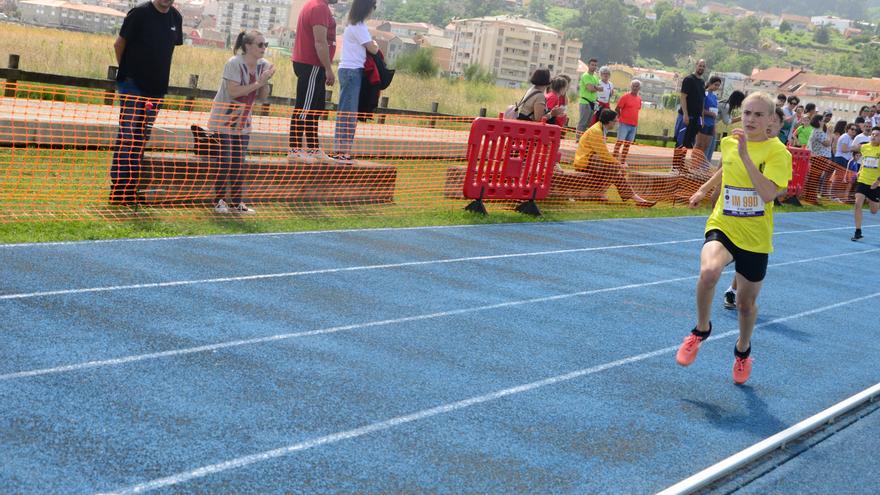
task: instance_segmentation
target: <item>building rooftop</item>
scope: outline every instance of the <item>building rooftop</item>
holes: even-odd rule
[[[531,20],[516,16],[506,15],[501,15],[497,16],[489,16],[477,18],[459,19],[452,22],[452,24],[463,22],[469,22],[480,21],[490,23],[502,23],[514,25],[531,29],[559,35],[561,33],[557,30],[549,26]]]
[[[67,9],[88,13],[112,16],[123,18],[127,15],[118,10],[107,7],[66,2],[63,7]]]
[[[22,4],[35,5],[58,8],[67,3],[66,0],[24,0],[18,3]]]
[[[830,90],[836,89],[869,92],[880,94],[880,79],[876,78],[869,79],[843,76],[808,73],[804,72],[796,76],[785,82],[785,86],[779,88],[785,91],[794,91],[808,87],[817,88],[822,88]]]
[[[787,68],[774,67],[766,69],[754,71],[751,76],[751,81],[763,81],[781,84],[803,72],[803,69]]]

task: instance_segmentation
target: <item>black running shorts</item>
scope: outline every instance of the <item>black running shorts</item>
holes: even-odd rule
[[[873,189],[868,185],[860,182],[856,183],[856,187],[855,194],[862,194],[869,200],[873,202],[880,202],[880,187]]]
[[[707,232],[705,238],[705,242],[716,241],[720,242],[732,255],[735,265],[735,271],[751,282],[760,282],[765,278],[769,257],[768,253],[758,253],[744,250],[738,247],[720,230],[714,229]]]

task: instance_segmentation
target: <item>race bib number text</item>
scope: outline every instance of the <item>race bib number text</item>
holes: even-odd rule
[[[756,217],[765,215],[765,203],[754,188],[741,188],[729,186],[725,186],[723,215],[739,217]]]

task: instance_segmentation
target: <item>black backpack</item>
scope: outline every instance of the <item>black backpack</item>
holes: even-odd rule
[[[220,138],[214,133],[210,133],[200,126],[193,124],[191,127],[191,131],[193,135],[194,145],[194,151],[197,156],[218,156],[220,149]]]

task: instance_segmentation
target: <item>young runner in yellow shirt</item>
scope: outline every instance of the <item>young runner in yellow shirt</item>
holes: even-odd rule
[[[880,127],[872,127],[870,142],[861,145],[860,150],[862,156],[860,169],[856,185],[855,200],[855,232],[851,240],[857,241],[863,237],[861,228],[863,213],[863,206],[866,198],[869,202],[871,214],[876,214],[880,208]]]
[[[721,194],[707,221],[705,232],[705,242],[702,249],[700,275],[696,289],[698,318],[696,325],[679,349],[676,358],[679,365],[688,366],[695,361],[700,344],[710,336],[711,328],[710,316],[716,285],[726,265],[734,262],[738,287],[737,302],[740,332],[734,351],[733,379],[736,384],[744,384],[748,379],[752,369],[751,338],[757,316],[756,300],[765,277],[769,254],[772,250],[773,216],[773,201],[781,189],[787,187],[792,175],[792,156],[778,139],[768,139],[766,131],[772,119],[776,118],[774,100],[766,93],[753,93],[744,100],[742,115],[742,129],[737,129],[721,142],[722,163],[721,174],[717,173],[690,198],[691,207],[696,207],[709,192],[720,184]]]

